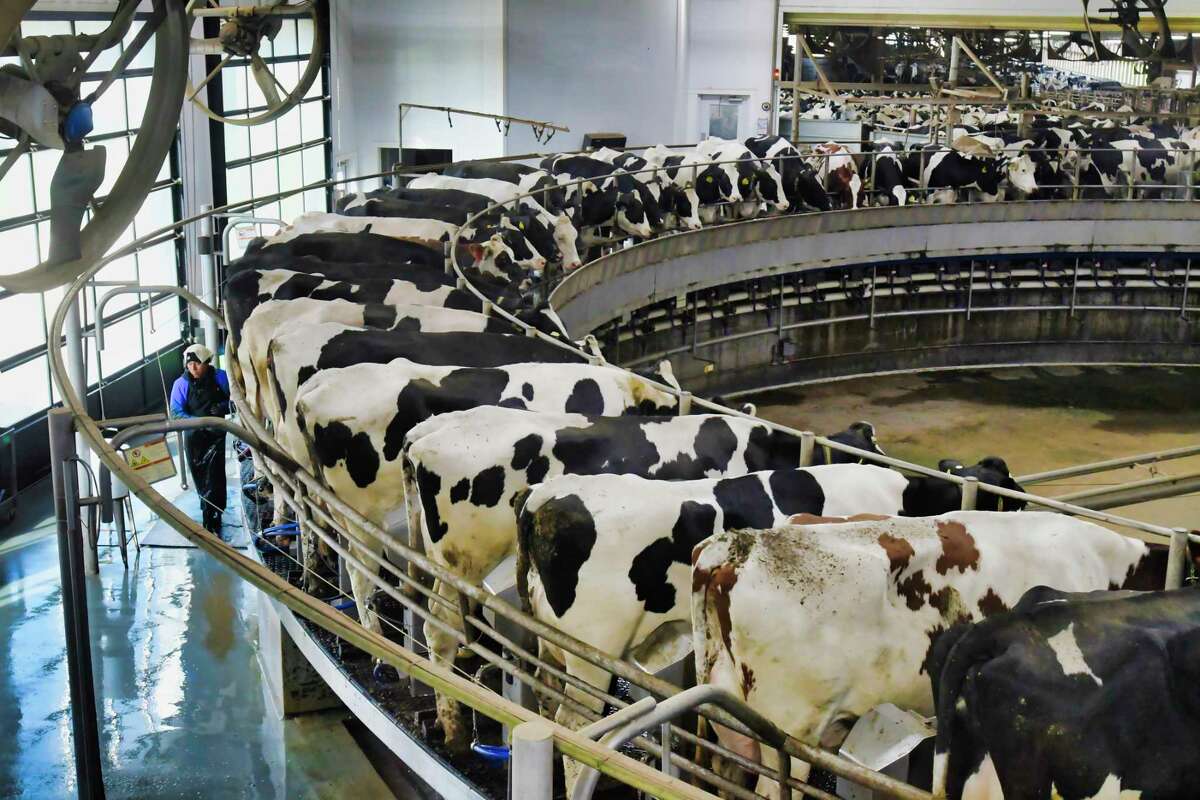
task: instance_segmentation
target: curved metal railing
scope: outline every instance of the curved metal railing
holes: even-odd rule
[[[679,688],[528,616],[504,600],[462,580],[341,501],[310,472],[274,463],[266,452],[265,467],[301,523],[338,552],[353,567],[370,574],[389,567],[381,558],[369,564],[340,545],[338,534],[358,540],[346,527],[346,522],[378,544],[384,544],[424,575],[453,586],[470,604],[455,606],[459,627],[450,626],[430,614],[424,603],[449,603],[401,570],[389,570],[406,591],[399,591],[382,579],[372,581],[377,589],[404,605],[419,619],[438,626],[487,663],[590,716],[596,716],[564,693],[539,682],[524,665],[545,669],[584,694],[622,708],[626,702],[558,670],[506,636],[481,611],[486,610],[563,649],[573,652],[661,698],[675,695]],[[290,610],[422,682],[510,727],[539,717],[391,640],[369,631],[208,534],[135,473],[108,442],[69,379],[61,349],[51,348],[50,357],[55,380],[83,438],[106,466],[173,528]],[[663,797],[703,797],[703,793],[631,759],[619,756],[576,732],[551,725],[558,751],[635,787]],[[926,800],[927,794],[853,764],[837,756],[775,732],[785,751],[892,797]],[[852,448],[819,436],[761,420],[756,421],[802,438],[802,461],[810,458],[816,445],[845,452],[864,460],[958,483],[969,505],[978,489],[977,481]],[[70,285],[51,323],[51,341],[61,341],[68,310],[91,277],[108,263],[163,235],[207,216],[245,207],[245,203],[220,208],[165,226],[98,261]],[[1151,536],[1179,541],[1182,532],[998,487],[987,488],[992,493],[1071,514],[1123,526]],[[650,738],[640,737],[637,744],[669,761],[672,765],[740,798],[754,796]],[[772,777],[770,771],[677,727],[670,732],[676,740],[716,751],[753,771]],[[678,395],[680,414],[698,409],[741,416],[740,412],[694,397],[690,393],[659,384],[657,388]],[[486,302],[454,260],[455,244],[447,247],[448,264],[462,287],[478,296],[485,310],[521,325],[511,314]],[[232,390],[241,421],[257,439],[272,441],[271,432],[249,412],[236,384]],[[756,735],[724,711],[705,707],[704,716],[748,735]],[[362,177],[321,182],[252,202],[254,206],[304,191],[372,177]],[[482,645],[477,633],[485,633],[515,656],[512,660]],[[817,798],[830,796],[793,779],[789,786]],[[525,327],[529,334],[569,347],[575,346]],[[201,312],[215,317],[225,326],[213,309],[201,308]]]

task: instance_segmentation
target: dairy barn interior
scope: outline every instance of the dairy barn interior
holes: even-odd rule
[[[0,584],[0,798],[268,798],[1001,800],[1195,800],[1200,739],[1200,501],[1200,93],[1200,3],[1195,0],[842,0],[565,0],[313,0],[237,5],[227,0],[3,0],[0,8]]]

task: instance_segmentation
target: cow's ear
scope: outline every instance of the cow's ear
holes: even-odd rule
[[[475,243],[468,244],[468,249],[475,263],[477,264],[483,260],[484,254],[484,250],[483,246]]]

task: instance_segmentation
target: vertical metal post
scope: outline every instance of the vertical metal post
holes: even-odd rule
[[[523,722],[514,728],[511,735],[510,788],[509,796],[515,800],[549,800],[553,797],[554,745],[552,730],[546,723],[537,721]]]
[[[1186,200],[1191,201],[1194,199],[1193,194],[1193,190],[1195,163],[1195,151],[1190,149],[1187,153],[1188,157],[1188,167],[1185,181],[1186,191]]]
[[[199,252],[199,263],[201,287],[201,296],[204,302],[213,308],[217,308],[217,282],[215,253],[216,247],[216,240],[213,229],[213,221],[211,216],[203,216],[200,221]],[[205,345],[214,353],[213,366],[220,366],[219,347],[219,332],[216,320],[204,313],[201,317]],[[212,204],[201,204],[200,209],[201,213],[212,212]]]
[[[948,83],[951,88],[956,88],[958,83],[960,56],[958,37],[952,37]]]
[[[454,275],[452,248],[452,244],[450,240],[443,243],[444,271],[447,276]]]
[[[919,170],[917,178],[917,190],[924,188],[926,190],[924,194],[921,198],[921,202],[928,203],[930,194],[928,190],[929,188],[925,183],[925,173],[926,151],[922,146],[919,151]]]
[[[660,771],[665,774],[671,776],[677,776],[678,770],[671,765],[671,753],[672,743],[671,726],[670,722],[662,722],[660,729],[660,740],[661,748]]]
[[[799,460],[799,466],[803,467],[812,466],[813,454],[815,446],[815,434],[804,430],[801,434],[801,444]]]
[[[1182,588],[1184,579],[1185,569],[1188,558],[1188,537],[1189,531],[1185,528],[1174,528],[1169,548],[1167,568],[1164,588],[1168,590]]]
[[[677,411],[678,415],[687,415],[691,413],[693,394],[688,391],[681,391],[678,396],[678,400]]]
[[[188,478],[189,472],[186,459],[186,439],[183,431],[178,431],[176,437],[179,462],[178,472],[180,476],[181,488],[185,490],[189,489]]]
[[[57,408],[48,411],[48,421],[53,493],[57,527],[57,537],[69,684],[71,695],[71,716],[78,797],[88,800],[103,800],[104,791],[100,757],[98,723],[93,678],[87,609],[86,588],[84,584],[82,527],[79,516],[77,472],[73,462],[76,454],[72,412]]]
[[[779,277],[779,297],[777,327],[777,340],[782,341],[784,333],[784,308],[785,278],[782,273]],[[798,307],[800,299],[798,295],[797,300]]]
[[[871,288],[871,293],[869,309],[869,329],[875,329],[875,311],[876,297],[877,275],[877,268],[874,264],[872,267]]]
[[[64,335],[66,343],[66,362],[69,379],[86,408],[88,407],[88,387],[87,372],[84,357],[82,318],[81,306],[84,294],[80,293],[70,305],[64,323]],[[75,447],[71,454],[82,453],[86,457],[91,451],[80,433],[75,435]],[[88,474],[79,464],[75,468],[76,485],[81,485],[85,479],[91,480]]]
[[[1082,166],[1083,155],[1077,150],[1074,167],[1074,185],[1072,191],[1072,200],[1078,200],[1080,196],[1081,170]]]
[[[119,547],[123,564],[128,569],[128,560],[126,530],[125,509],[123,498],[117,498],[113,506],[114,523],[117,531]]]
[[[966,319],[969,321],[971,317],[973,297],[974,269],[974,261],[972,258],[969,263],[969,270],[966,305]]]
[[[1077,289],[1079,274],[1079,257],[1076,257],[1074,264],[1070,301],[1070,316],[1074,316],[1075,312]]]
[[[975,510],[977,503],[977,499],[979,480],[974,477],[966,477],[961,487],[962,496],[961,497],[961,510]]]
[[[1190,278],[1191,259],[1189,257],[1185,262],[1185,268],[1183,290],[1181,305],[1181,317],[1186,317]]]

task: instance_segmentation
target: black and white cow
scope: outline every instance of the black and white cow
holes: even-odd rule
[[[309,378],[323,370],[341,368],[359,364],[385,364],[399,358],[440,366],[453,365],[491,367],[534,360],[550,363],[583,363],[587,359],[576,352],[529,337],[467,332],[422,334],[409,331],[383,331],[360,328],[334,323],[292,327],[272,337],[267,352],[267,385],[262,391],[272,393],[268,401],[276,439],[284,449],[303,466],[309,465],[307,444],[297,427],[293,411],[296,392]],[[306,576],[316,554],[311,535],[301,530],[301,543],[309,557],[306,566]]]
[[[359,303],[342,299],[317,299],[305,297],[293,299],[271,299],[257,305],[242,325],[236,356],[244,385],[247,404],[262,419],[274,419],[277,415],[268,411],[259,401],[258,388],[267,386],[267,357],[271,340],[292,327],[331,323],[384,330],[432,333],[464,332],[517,334],[524,332],[501,317],[484,315],[473,311],[401,302]]]
[[[660,175],[647,170],[655,169],[647,160],[630,152],[603,147],[590,154],[595,158],[605,161],[625,171],[646,187],[656,203],[662,221],[654,227],[659,230],[673,230],[679,228],[698,230],[702,225],[698,215],[698,197],[694,202],[688,197],[695,192],[686,192],[669,180],[660,180]]]
[[[242,325],[256,305],[266,300],[311,297],[315,299],[342,299],[360,303],[409,303],[482,312],[484,304],[474,293],[453,287],[451,277],[440,267],[382,262],[323,262],[307,256],[291,262],[291,269],[246,269],[242,259],[232,262],[240,267],[227,282],[225,291],[226,311],[233,350]],[[532,305],[522,292],[505,281],[480,274],[468,268],[465,272],[474,287],[491,302],[539,331],[566,339],[567,334],[558,318],[547,305]]]
[[[677,209],[682,201],[702,219],[715,219],[716,209],[703,207],[721,203],[733,193],[733,186],[728,174],[709,159],[692,152],[677,152],[660,144],[644,151],[643,155],[650,166],[661,169],[660,180],[668,182],[682,192],[682,200],[676,197]]]
[[[575,220],[577,227],[584,228],[611,224],[628,234],[641,238],[650,238],[655,227],[661,227],[662,219],[657,200],[644,184],[611,163],[585,155],[564,154],[545,157],[542,162],[542,168],[562,180],[576,181],[584,180],[581,202],[581,216]]]
[[[1196,796],[1194,759],[1200,748],[1200,594],[1190,588],[1167,592],[1094,592],[1073,594],[1043,587],[1030,589],[1011,612],[951,631],[939,641],[930,670],[937,706],[938,727],[934,766],[934,796],[954,800],[1041,800],[1045,798],[1154,798],[1182,800]]]
[[[734,182],[735,192],[729,201],[741,205],[737,216],[748,217],[758,212],[758,201],[766,202],[776,213],[786,211],[790,204],[783,183],[782,175],[773,169],[768,169],[748,146],[741,142],[712,138],[704,140],[697,145],[697,152],[718,162],[728,162],[721,165]]]
[[[857,421],[844,430],[826,437],[834,442],[880,455],[887,455],[878,444],[874,426],[868,421]],[[857,464],[870,463],[860,457],[834,448],[827,445],[819,445],[813,448],[812,465],[841,464]]]
[[[904,206],[907,202],[907,181],[903,163],[891,143],[883,143],[867,156],[867,173],[874,192],[872,199],[878,206]]]
[[[1112,146],[1124,154],[1122,165],[1124,172],[1137,187],[1137,195],[1143,198],[1163,196],[1163,190],[1154,187],[1183,187],[1188,169],[1194,168],[1190,147],[1185,141],[1178,139],[1157,139],[1151,136],[1135,135],[1128,139],[1113,141]]]
[[[524,211],[494,210],[475,219],[467,229],[463,227],[476,212],[461,207],[440,205],[390,197],[370,197],[359,193],[340,206],[339,214],[371,218],[388,217],[441,220],[456,225],[460,233],[460,245],[470,252],[476,263],[486,263],[487,245],[494,237],[499,236],[515,264],[528,269],[539,270],[545,266],[547,252],[553,259],[558,259],[558,250],[551,231],[536,214]],[[516,277],[510,272],[504,272],[509,278]]]
[[[529,361],[566,364],[587,362],[587,358],[576,351],[527,336],[461,332],[434,334],[364,329],[335,323],[323,323],[292,328],[273,337],[268,347],[267,357],[269,382],[278,402],[279,427],[276,432],[281,444],[290,452],[301,450],[304,443],[298,438],[289,409],[299,387],[318,372],[363,364],[382,364],[401,358],[437,366],[492,367]]]
[[[328,263],[354,263],[385,262],[399,267],[410,264],[438,267],[443,266],[444,256],[424,245],[405,240],[384,236],[364,230],[354,234],[340,233],[309,233],[285,240],[271,240],[260,237],[252,241],[243,255],[229,264],[226,271],[229,276],[243,269],[296,268],[292,265],[298,260],[306,257]]]
[[[568,193],[553,176],[546,172],[524,164],[472,161],[453,163],[442,172],[448,176],[466,178],[486,178],[500,180],[517,185],[522,192],[540,192],[537,198],[546,209],[556,214],[565,211],[567,207]]]
[[[512,510],[517,497],[534,484],[563,475],[629,474],[662,480],[695,479],[798,466],[801,440],[760,422],[722,415],[687,415],[668,417],[600,417],[577,414],[532,413],[510,408],[484,406],[465,411],[440,414],[410,429],[404,449],[403,464],[410,533],[421,535],[427,556],[475,585],[516,552],[516,520]],[[425,624],[425,636],[433,658],[452,663],[458,642],[438,625]],[[439,706],[446,738],[459,740],[466,733],[452,703]],[[431,612],[453,629],[461,624],[439,604],[430,604]],[[517,564],[517,580],[522,583],[524,568]],[[455,599],[454,591],[442,585],[440,590]],[[524,397],[534,396],[532,385]]]
[[[358,302],[417,302],[436,306],[456,302],[458,307],[475,310],[464,304],[469,293],[456,290],[443,268],[420,265],[403,265],[398,267],[386,262],[322,262],[310,256],[292,260],[291,268],[248,268],[238,260],[229,266],[238,266],[225,285],[225,310],[231,338],[236,342],[243,324],[257,305],[270,299],[294,299],[300,297],[315,297],[319,299],[343,299]]]
[[[954,203],[960,190],[976,190],[985,202],[993,202],[1002,199],[1006,187],[1010,185],[1023,194],[1033,194],[1037,188],[1034,178],[1035,169],[1031,158],[1026,154],[1011,156],[997,153],[990,147],[969,137],[959,137],[951,147],[940,145],[922,147],[920,153],[910,153],[906,173],[914,177],[921,170],[923,153],[923,170],[918,177],[921,189],[941,190],[930,193],[931,201],[937,203]]]
[[[1011,476],[1007,464],[1001,457],[988,456],[969,468],[957,460],[944,459],[937,464],[939,471],[966,478],[971,477],[976,478],[980,484],[976,500],[976,509],[990,511],[1019,511],[1025,508],[1026,501],[1003,497],[987,491],[986,486],[991,485],[1014,491],[1025,491]],[[962,490],[958,484],[930,476],[911,477],[906,504],[911,516],[929,516],[940,513],[940,509],[961,507]]]
[[[819,210],[830,211],[831,205],[829,197],[818,180],[814,169],[801,158],[799,151],[782,136],[755,136],[744,141],[747,147],[781,176],[785,193],[791,202],[789,210],[795,212],[802,210],[804,206]]]
[[[425,174],[411,179],[404,189],[449,189],[484,195],[497,203],[516,204],[532,213],[550,231],[564,268],[575,269],[581,264],[577,247],[578,233],[566,213],[555,214],[545,209],[535,198],[527,197],[516,200],[523,193],[519,186],[502,180],[487,178],[460,178],[447,175]]]
[[[870,465],[838,464],[806,468],[756,472],[737,477],[668,482],[627,475],[565,476],[544,481],[517,500],[519,553],[530,565],[526,598],[536,618],[562,629],[619,658],[665,623],[687,620],[688,567],[692,548],[714,533],[733,528],[764,528],[784,524],[793,515],[802,513],[836,516],[864,513],[902,515],[908,479],[894,471]],[[600,689],[607,686],[609,674],[591,664],[579,663],[567,655],[567,669]],[[581,721],[564,707],[559,720]],[[576,699],[594,708],[596,702],[582,695]],[[604,620],[593,619],[602,608]]]
[[[382,527],[389,527],[389,517],[401,509],[405,488],[405,474],[400,457],[404,438],[411,428],[434,415],[488,405],[562,413],[613,416],[632,413],[663,414],[672,412],[678,403],[675,394],[659,390],[635,374],[615,367],[578,364],[522,363],[490,368],[431,366],[399,358],[384,364],[363,364],[318,372],[301,386],[295,398],[295,418],[321,479],[344,501]],[[381,630],[370,600],[375,585],[360,570],[352,569],[351,580],[361,622],[371,630]],[[492,497],[498,502],[505,488],[486,474],[464,487],[481,507]],[[357,530],[357,549],[379,553],[384,547]],[[470,743],[452,735],[447,744],[463,747]],[[428,484],[433,476],[419,473],[415,480]]]
[[[437,252],[461,230],[463,243],[475,258],[475,267],[485,273],[511,280],[520,280],[522,270],[540,271],[547,264],[547,257],[536,251],[516,221],[497,217],[495,223],[485,223],[474,229],[464,229],[458,224],[437,219],[414,219],[402,217],[372,217],[310,212],[298,217],[286,228],[266,240],[265,247],[285,242],[307,233],[354,233],[366,231],[384,236],[414,242]]]
[[[519,556],[529,564],[527,589],[522,598],[535,618],[566,632],[614,657],[625,657],[638,645],[640,663],[664,661],[657,649],[670,650],[691,639],[689,596],[691,551],[709,536],[730,529],[782,526],[795,514],[846,516],[859,513],[894,516],[902,512],[906,478],[891,470],[867,465],[840,464],[799,469],[756,472],[737,477],[683,481],[657,481],[631,475],[564,476],[543,481],[517,500]],[[542,657],[561,663],[566,671],[603,691],[612,676],[601,667],[543,643]],[[564,704],[556,712],[556,721],[573,728],[587,722],[585,717]],[[564,690],[572,699],[599,713],[601,702],[571,685]]]

